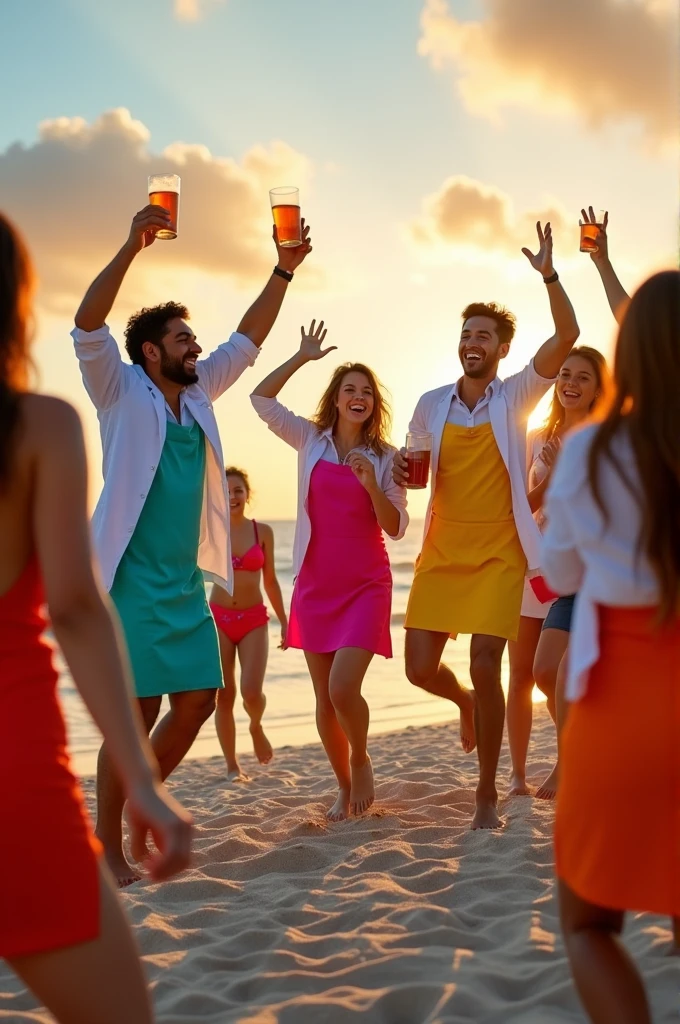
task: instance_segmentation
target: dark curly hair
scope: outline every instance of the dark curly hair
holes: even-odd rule
[[[125,347],[133,364],[144,365],[144,356],[141,348],[146,341],[159,345],[168,330],[168,321],[176,318],[189,319],[188,309],[182,304],[174,302],[168,302],[154,307],[145,307],[129,318],[125,331]]]
[[[496,322],[496,329],[500,343],[510,343],[514,336],[516,328],[516,320],[515,315],[501,305],[494,302],[486,303],[470,303],[461,313],[463,324],[471,317],[480,316],[488,317]]]

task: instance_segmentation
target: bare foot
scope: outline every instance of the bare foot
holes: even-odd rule
[[[558,785],[558,764],[556,764],[552,771],[542,784],[537,790],[535,796],[540,799],[550,800],[554,800],[556,796]]]
[[[125,857],[121,849],[114,850],[108,849],[104,846],[104,855],[109,869],[113,875],[117,884],[120,889],[124,888],[142,879],[142,874],[137,870],[131,866]],[[138,860],[143,860],[146,856],[148,852],[144,846],[143,851],[140,847],[137,852],[141,854]],[[131,852],[137,860],[135,850]]]
[[[253,780],[241,769],[240,765],[236,764],[236,766],[228,771],[227,778],[227,783],[247,783]]]
[[[273,749],[265,734],[261,725],[253,726],[251,724],[250,729],[255,754],[261,764],[267,764],[273,759]]]
[[[462,688],[467,696],[460,708],[460,733],[461,745],[465,753],[470,753],[476,748],[476,737],[474,720],[475,696],[472,691]]]
[[[503,823],[497,811],[496,801],[484,799],[478,797],[476,803],[476,808],[470,828],[471,830],[488,829],[499,829],[503,827]]]
[[[351,775],[350,808],[352,813],[356,815],[364,813],[373,804],[375,797],[374,777],[370,757],[366,754],[366,759],[361,766],[351,765]]]
[[[517,796],[527,796],[531,795],[531,791],[527,785],[524,777],[515,773],[511,776],[510,787],[508,793],[508,797]]]
[[[336,801],[328,811],[326,816],[329,821],[336,822],[344,820],[349,816],[350,796],[350,788],[340,787]]]

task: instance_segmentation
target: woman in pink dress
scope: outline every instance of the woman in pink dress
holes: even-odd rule
[[[408,524],[405,489],[393,483],[391,470],[395,450],[387,443],[390,415],[381,387],[371,369],[357,362],[337,367],[312,419],[297,416],[277,401],[277,395],[293,374],[309,361],[320,359],[336,347],[321,348],[326,335],[322,321],[316,331],[314,321],[306,334],[303,328],[299,351],[261,382],[251,396],[253,406],[272,431],[298,451],[298,512],[293,556],[295,581],[286,646],[303,649],[315,690],[317,727],[340,789],[327,817],[334,822],[368,810],[375,798],[373,772],[367,749],[369,710],[360,688],[374,654],[392,657],[390,630],[392,576],[382,533],[399,540]]]

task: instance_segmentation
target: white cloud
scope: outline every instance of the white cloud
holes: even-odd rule
[[[174,14],[177,19],[181,21],[194,22],[200,20],[205,12],[205,6],[223,2],[225,0],[174,0]]]
[[[488,14],[482,21],[461,21],[450,10],[446,0],[425,0],[418,51],[438,71],[452,67],[462,99],[471,112],[494,119],[507,107],[535,109],[553,116],[558,113],[582,118],[593,130],[610,123],[638,122],[656,144],[677,140],[679,64],[678,45],[678,14],[675,0],[569,0],[565,2],[538,0],[482,0]]]
[[[88,283],[126,238],[133,215],[147,203],[147,174],[157,172],[178,173],[181,177],[179,238],[171,242],[157,242],[145,258],[145,266],[177,271],[186,268],[226,276],[242,285],[262,280],[274,257],[268,191],[273,186],[292,182],[305,188],[313,168],[308,158],[281,141],[252,147],[240,160],[214,157],[205,146],[174,143],[158,155],[151,150],[149,129],[123,108],[106,112],[90,124],[81,118],[60,118],[40,124],[38,141],[29,147],[16,142],[0,154],[0,194],[3,208],[26,234],[37,261],[42,287],[42,300],[49,308],[70,311]],[[305,274],[314,281],[314,269]]]
[[[536,221],[551,222],[556,245],[564,251],[574,243],[577,231],[564,209],[557,202],[549,202],[541,207],[516,214],[511,199],[500,190],[459,174],[447,179],[438,191],[423,200],[423,214],[409,226],[411,238],[421,247],[431,248],[463,249],[485,255],[521,256],[521,248],[525,246],[536,251]]]

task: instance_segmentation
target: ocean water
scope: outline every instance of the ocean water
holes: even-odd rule
[[[412,686],[405,677],[403,659],[404,632],[403,625],[415,559],[420,549],[423,521],[413,521],[401,542],[387,541],[394,579],[393,604],[391,629],[394,657],[390,660],[375,656],[369,668],[363,690],[371,711],[371,734],[418,725],[455,720],[458,716],[457,708]],[[265,685],[267,707],[264,722],[266,732],[275,748],[319,742],[315,725],[313,691],[302,652],[295,650],[280,651],[277,646],[280,638],[277,621],[272,617],[270,624],[270,653]],[[78,773],[89,774],[94,771],[100,735],[85,708],[63,663],[60,667],[60,693],[66,717],[74,763]],[[289,607],[292,591],[292,550],[295,525],[293,521],[270,521],[275,533],[277,573],[285,601]],[[445,658],[462,683],[469,685],[469,636],[448,643]],[[199,758],[220,753],[211,718],[204,726],[189,756]],[[235,710],[239,753],[251,752],[247,717],[238,699]],[[503,666],[504,689],[508,684],[507,654]],[[456,732],[452,731],[452,742],[456,741]]]

